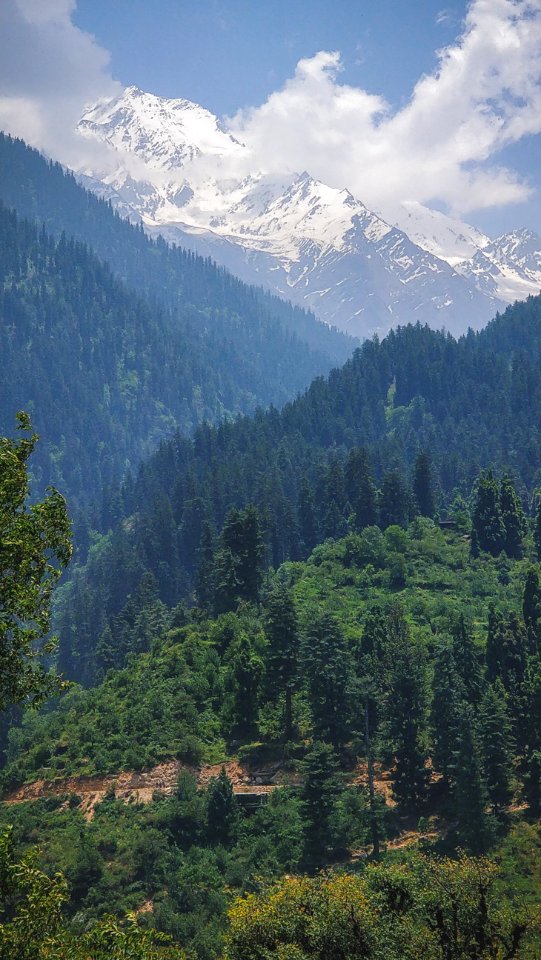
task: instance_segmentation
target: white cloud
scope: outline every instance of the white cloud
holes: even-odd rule
[[[71,18],[76,5],[74,0],[0,0],[0,128],[22,138],[69,165],[78,166],[88,158],[89,151],[103,155],[103,148],[85,142],[75,131],[75,127],[86,104],[103,97],[113,96],[123,88],[111,78],[108,52],[98,45],[94,38],[74,25]]]
[[[231,132],[248,146],[244,157],[232,159],[231,176],[256,168],[278,174],[304,170],[338,188],[346,187],[369,206],[390,213],[403,200],[446,204],[454,214],[523,201],[533,189],[512,171],[496,164],[501,148],[541,131],[541,0],[473,0],[468,8],[459,39],[438,53],[438,71],[420,78],[405,106],[394,109],[381,97],[342,82],[340,53],[324,51],[299,62],[294,75],[262,105],[242,111],[228,121]],[[0,126],[75,168],[107,169],[110,155],[102,144],[80,137],[74,130],[86,104],[120,93],[122,86],[111,77],[109,54],[94,39],[71,22],[76,0],[0,0]],[[206,160],[198,172],[202,176],[212,173]]]
[[[339,188],[345,186],[369,205],[385,210],[403,199],[445,203],[456,213],[524,200],[532,189],[511,170],[490,165],[500,148],[541,131],[541,0],[473,0],[468,9],[462,34],[454,44],[440,51],[437,72],[420,78],[404,108],[394,111],[382,99],[363,90],[340,83],[340,54],[322,51],[298,64],[294,77],[261,106],[239,112],[230,122],[232,132],[247,144],[257,162],[268,171],[308,169],[315,176]]]

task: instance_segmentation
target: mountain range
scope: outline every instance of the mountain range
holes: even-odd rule
[[[469,327],[479,329],[506,304],[539,292],[541,285],[541,237],[522,228],[492,239],[468,224],[412,201],[384,215],[368,209],[361,199],[313,178],[308,171],[290,172],[280,177],[256,168],[249,149],[231,135],[216,116],[190,100],[162,98],[128,86],[119,97],[96,103],[81,117],[79,132],[105,145],[103,169],[95,165],[76,171],[86,185],[110,201],[123,216],[142,222],[147,231],[214,259],[246,282],[255,283],[314,312],[318,318],[358,337],[383,334],[398,324],[418,321],[459,335]]]

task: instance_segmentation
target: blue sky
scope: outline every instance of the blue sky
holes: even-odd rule
[[[464,218],[492,235],[523,224],[541,233],[541,0],[469,0],[465,2],[378,0],[107,0],[0,0],[0,127],[18,135],[74,168],[92,167],[97,148],[73,132],[86,104],[122,93],[122,87],[133,84],[158,95],[191,99],[227,119],[232,131],[248,145],[261,168],[306,170],[333,186],[348,188],[369,206],[383,212],[404,200],[417,200]]]
[[[297,62],[322,50],[340,50],[344,68],[341,80],[379,94],[399,106],[407,99],[420,74],[435,69],[437,48],[452,42],[458,31],[466,9],[465,2],[444,6],[440,0],[418,0],[412,3],[388,0],[234,0],[113,0],[78,0],[74,23],[95,35],[112,56],[112,74],[125,85],[133,84],[165,97],[183,97],[200,103],[219,115],[232,114],[240,108],[261,103],[294,72]]]

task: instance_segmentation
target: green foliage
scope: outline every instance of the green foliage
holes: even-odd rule
[[[498,814],[508,806],[512,797],[512,788],[511,781],[513,756],[511,726],[507,708],[505,691],[500,680],[493,685],[489,685],[480,704],[479,713],[479,726],[481,753],[484,773],[488,794],[494,813]]]
[[[350,689],[351,665],[343,635],[338,624],[331,615],[325,614],[314,619],[306,630],[303,648],[303,673],[307,679],[308,695],[312,716],[315,739],[328,739],[337,750],[347,741],[350,717],[349,697]]]
[[[299,664],[300,650],[298,620],[290,590],[283,584],[278,583],[267,597],[265,629],[267,641],[266,668],[266,681],[275,698],[282,694],[284,698],[284,738],[287,742],[293,737],[292,694],[299,685]]]
[[[442,512],[453,503],[463,536],[470,529],[466,504],[481,462],[492,466],[489,502],[477,504],[479,513],[472,535],[472,555],[489,548],[497,556],[504,548],[507,534],[510,553],[516,553],[521,523],[516,499],[507,483],[507,533],[502,514],[500,485],[495,476],[507,468],[510,449],[517,451],[512,470],[521,495],[536,485],[536,458],[524,452],[523,436],[531,437],[530,450],[541,449],[537,424],[531,413],[535,408],[541,338],[541,297],[510,308],[483,331],[458,341],[421,327],[406,327],[379,342],[365,343],[352,360],[325,380],[317,378],[303,396],[278,411],[274,409],[215,427],[200,425],[192,438],[178,436],[161,446],[136,476],[120,490],[120,517],[98,560],[92,552],[87,565],[77,571],[58,605],[58,626],[63,651],[75,651],[68,673],[86,683],[93,681],[92,671],[77,672],[85,655],[91,663],[101,632],[122,612],[145,569],[155,576],[160,599],[168,604],[191,600],[201,573],[199,550],[204,522],[220,532],[231,509],[241,512],[251,503],[258,511],[265,563],[277,569],[284,561],[302,558],[320,541],[362,531],[367,522],[403,527],[418,510],[408,482],[420,450],[430,450],[431,467],[423,482],[437,492]],[[214,558],[221,601],[215,611],[229,609],[243,587],[229,553],[221,544]],[[388,584],[397,591],[407,588],[411,570],[399,548],[387,568]],[[508,418],[520,368],[527,369],[533,395]],[[388,390],[393,381],[403,401],[401,418],[386,418]],[[461,388],[448,390],[450,365]],[[87,616],[96,596],[100,600],[97,618]],[[374,512],[374,492],[378,492],[378,511]],[[520,362],[510,364],[510,356],[520,356]],[[479,486],[480,495],[486,486],[486,477]]]
[[[68,497],[84,553],[88,544],[87,521],[106,529],[123,517],[127,503],[117,484],[176,429],[189,434],[197,424],[253,411],[260,405],[285,402],[333,364],[325,352],[325,327],[309,316],[294,329],[303,312],[256,294],[211,262],[150,239],[63,174],[40,160],[39,191],[52,179],[59,197],[68,189],[74,205],[54,239],[39,223],[33,225],[0,203],[0,349],[6,375],[0,382],[0,424],[5,431],[17,407],[31,410],[44,441],[36,457],[35,470],[39,493],[53,483]],[[25,151],[0,134],[0,198],[9,194],[10,151],[18,152],[24,167]],[[340,359],[347,358],[355,343],[335,333]],[[14,205],[32,217],[41,211],[30,210],[19,195]],[[315,349],[298,339],[303,325]],[[96,515],[94,501],[103,502],[101,516]],[[333,333],[327,343],[333,353]]]
[[[408,628],[399,610],[394,610],[390,621],[392,650],[391,655],[391,669],[386,712],[386,733],[389,747],[394,758],[396,769],[393,784],[393,791],[398,802],[407,806],[417,807],[425,798],[428,779],[427,761],[428,757],[426,727],[428,703],[427,694],[427,666],[423,649],[410,639]]]
[[[290,960],[327,960],[331,957],[370,960],[417,960],[421,955],[436,960],[508,960],[534,956],[529,951],[540,921],[534,910],[523,908],[518,914],[500,903],[495,884],[497,873],[495,866],[488,861],[461,857],[458,861],[417,858],[404,867],[380,866],[371,868],[362,876],[341,875],[321,876],[314,879],[290,877],[263,891],[237,900],[231,909],[225,956],[226,960],[266,960],[270,955]]]
[[[21,848],[37,841],[43,846],[43,866],[61,868],[70,886],[69,927],[86,926],[106,912],[120,915],[152,901],[144,923],[170,934],[202,960],[219,956],[230,897],[287,873],[328,866],[372,845],[375,823],[382,853],[400,815],[415,819],[438,806],[450,826],[444,843],[480,853],[494,845],[498,824],[488,810],[489,802],[501,815],[509,803],[509,787],[523,793],[533,813],[539,792],[534,753],[541,748],[539,663],[530,652],[527,628],[520,616],[530,560],[510,560],[503,579],[500,558],[473,559],[461,534],[440,531],[430,519],[416,518],[409,527],[369,528],[318,548],[306,562],[287,563],[267,580],[261,608],[249,603],[210,620],[199,609],[163,608],[148,636],[148,651],[130,655],[124,669],[112,669],[93,690],[72,689],[53,709],[31,714],[12,732],[4,783],[139,768],[177,757],[192,765],[225,759],[224,735],[235,738],[234,750],[257,734],[262,742],[240,752],[265,779],[277,769],[295,785],[277,790],[260,806],[243,806],[224,772],[206,789],[198,789],[190,771],[182,772],[176,791],[146,806],[118,801],[111,792],[96,808],[93,821],[85,824],[77,799],[55,798],[0,809],[1,818],[14,821]],[[354,758],[369,749],[376,765],[386,764],[400,809],[392,815],[377,790],[373,807],[367,789],[352,782]],[[409,569],[407,585],[396,595],[388,585],[388,564],[400,555]],[[400,871],[382,884],[377,897],[412,896]],[[521,731],[521,743],[514,744],[513,776],[498,778],[509,757],[508,722]],[[284,748],[284,691],[292,681],[292,738]],[[142,610],[155,609],[155,586],[149,579],[141,586]],[[498,676],[506,692],[503,713],[501,688],[491,708],[490,686]],[[430,761],[447,779],[429,783]],[[286,760],[293,756],[302,760],[295,775]],[[367,703],[369,739],[364,735]]]
[[[475,726],[475,716],[471,707],[465,707],[461,714],[461,723],[456,746],[454,800],[453,810],[458,822],[458,840],[462,847],[475,854],[486,852],[494,836],[494,824],[487,812],[488,797],[486,784],[483,774],[479,742]]]
[[[526,532],[526,520],[523,508],[512,481],[509,475],[504,475],[501,482],[500,493],[500,506],[505,532],[504,548],[509,557],[522,557],[523,549],[523,542]]]
[[[414,472],[413,492],[418,510],[421,516],[433,518],[435,513],[435,505],[433,485],[432,468],[431,458],[427,452],[423,451],[417,457],[415,461]]]
[[[107,960],[181,960],[185,955],[175,948],[166,947],[167,938],[153,931],[142,930],[132,916],[123,923],[111,917],[104,917],[82,936],[74,935],[65,924],[64,911],[68,898],[66,881],[58,872],[51,878],[39,868],[35,851],[30,851],[18,860],[13,851],[10,831],[4,831],[0,836],[0,954],[4,960]]]
[[[492,472],[488,470],[482,472],[479,478],[476,500],[472,517],[473,530],[476,536],[476,543],[480,549],[488,552],[496,556],[505,548],[506,531],[501,511],[499,490],[497,482]]]
[[[50,609],[53,589],[71,556],[70,525],[63,497],[52,488],[41,502],[29,504],[29,482],[27,462],[38,438],[31,433],[30,419],[24,412],[17,415],[17,427],[32,434],[18,441],[0,437],[0,712],[11,704],[23,701],[35,703],[62,689],[61,680],[43,666],[43,657],[54,650],[54,639],[47,639],[50,627]]]
[[[235,834],[235,827],[239,816],[237,802],[234,795],[231,782],[227,776],[225,769],[223,767],[218,777],[211,782],[208,789],[207,808],[208,827],[207,831],[210,842],[226,846],[230,844]]]

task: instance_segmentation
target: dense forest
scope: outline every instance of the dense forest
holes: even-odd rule
[[[114,212],[109,203],[83,188],[72,175],[57,163],[47,161],[39,152],[0,132],[0,199],[6,207],[15,209],[20,217],[35,221],[58,240],[63,233],[87,245],[101,259],[107,262],[117,278],[151,302],[158,301],[176,316],[197,307],[201,329],[215,330],[238,347],[241,354],[256,353],[256,345],[262,350],[265,336],[279,323],[291,334],[320,355],[326,362],[317,372],[323,372],[334,363],[342,363],[350,356],[358,341],[318,321],[313,315],[266,292],[246,285],[208,259],[197,256],[159,238],[155,241],[146,235],[140,225],[135,225]],[[251,328],[254,339],[248,346],[244,339]],[[292,393],[307,381],[300,380],[288,394]],[[281,381],[278,370],[275,390]],[[273,362],[271,342],[269,362]],[[297,362],[304,364],[299,355]]]
[[[0,382],[0,414],[5,430],[11,429],[15,411],[22,408],[33,414],[37,428],[47,438],[34,465],[40,490],[52,482],[68,497],[75,517],[101,497],[103,487],[117,482],[175,428],[189,435],[198,423],[244,412],[268,401],[282,402],[307,382],[326,362],[261,312],[244,323],[237,317],[237,338],[242,333],[243,352],[227,332],[227,322],[220,331],[218,312],[213,326],[205,331],[203,310],[188,306],[174,316],[129,291],[85,246],[62,235],[58,242],[0,205],[0,345],[4,370]],[[233,319],[225,300],[220,316]]]
[[[429,960],[538,960],[541,948],[541,296],[516,304],[482,330],[459,339],[415,325],[358,346],[305,314],[240,283],[211,263],[152,239],[23,143],[0,135],[0,625],[0,956],[4,960]]]
[[[89,683],[96,670],[95,652],[101,641],[124,650],[121,624],[137,617],[138,596],[150,576],[160,599],[169,604],[193,600],[200,569],[210,563],[229,512],[253,504],[258,514],[266,563],[275,568],[288,559],[300,559],[322,541],[368,525],[406,525],[419,509],[415,491],[416,461],[428,450],[426,467],[433,476],[433,514],[458,516],[483,466],[511,474],[527,512],[540,479],[541,297],[511,307],[482,331],[459,339],[421,327],[401,328],[382,341],[368,341],[343,368],[315,381],[305,394],[279,411],[273,410],[214,427],[202,424],[192,439],[179,435],[167,442],[141,468],[134,481],[105,491],[100,528],[111,532],[95,539],[86,567],[74,567],[71,583],[60,592],[56,622],[61,635],[61,664],[68,674]],[[216,559],[228,569],[227,553],[221,550]]]
[[[540,943],[528,904],[537,902],[541,870],[541,708],[541,586],[540,581],[541,519],[528,523],[510,478],[483,472],[454,527],[442,529],[420,510],[433,511],[433,480],[422,456],[416,468],[417,516],[406,525],[368,526],[316,547],[305,561],[289,561],[265,574],[261,536],[254,508],[229,515],[217,549],[228,549],[235,576],[224,583],[220,568],[208,577],[196,608],[162,603],[150,577],[139,587],[137,617],[122,622],[127,664],[118,669],[112,635],[101,646],[103,680],[91,689],[76,686],[11,729],[2,781],[6,802],[0,810],[1,822],[13,825],[13,859],[39,842],[41,870],[62,869],[71,895],[65,914],[71,930],[83,932],[106,912],[139,911],[144,926],[170,936],[194,958],[234,957],[257,956],[261,936],[294,944],[309,935],[298,927],[299,900],[312,903],[318,923],[327,915],[328,937],[356,938],[349,924],[361,900],[376,910],[358,921],[373,931],[372,953],[350,951],[346,957],[390,957],[389,924],[403,922],[395,956],[423,940],[429,884],[442,885],[461,914],[461,933],[467,942],[468,916],[479,907],[479,877],[491,892],[489,928],[495,939],[483,954],[471,953],[466,943],[447,954],[437,938],[434,958],[500,958],[495,945],[516,943],[514,956],[534,957]],[[308,956],[327,957],[313,931],[305,944]],[[334,865],[340,872],[326,880],[300,881]],[[498,854],[501,868],[464,855]],[[376,893],[383,888],[389,896],[387,917]],[[383,859],[379,875],[367,867],[372,856]],[[393,897],[408,896],[399,911]],[[420,860],[411,839],[425,852]]]

